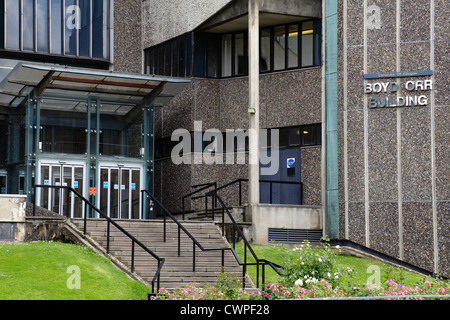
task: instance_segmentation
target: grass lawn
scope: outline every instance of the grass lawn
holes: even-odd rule
[[[380,271],[380,280],[381,284],[385,283],[387,280],[392,279],[398,283],[407,286],[413,286],[420,283],[421,285],[424,281],[425,277],[408,271],[401,268],[397,268],[387,264],[363,258],[359,258],[354,256],[344,255],[336,255],[336,266],[343,270],[349,267],[353,270],[353,278],[351,282],[363,284],[367,283],[367,279],[373,274],[368,268],[373,265],[378,266]],[[253,244],[252,247],[259,259],[265,259],[281,265],[286,258],[284,255],[284,251],[279,249],[278,246],[264,246]],[[266,269],[266,281],[273,283],[278,283],[280,277],[271,267],[267,266]],[[244,251],[242,243],[236,244],[236,251],[242,262],[244,258]],[[256,267],[249,267],[247,271],[256,285]],[[247,257],[248,261],[254,261],[248,249],[247,252]]]
[[[91,249],[77,245],[52,242],[35,242],[31,243],[12,245],[0,244],[0,300],[132,300],[147,299],[147,295],[151,290],[142,284],[135,281],[119,270],[106,258],[96,253]],[[79,283],[79,290],[75,287]],[[75,268],[68,268],[75,265]]]

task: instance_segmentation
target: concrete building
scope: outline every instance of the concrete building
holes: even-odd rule
[[[114,213],[113,217],[148,218],[149,214],[140,209],[143,199],[133,200],[133,191],[149,188],[174,214],[182,210],[181,198],[195,190],[194,186],[212,183],[222,186],[238,179],[248,180],[221,190],[220,194],[228,205],[248,204],[246,219],[252,223],[253,240],[259,243],[300,241],[320,236],[365,248],[432,272],[450,276],[448,143],[449,121],[449,2],[444,0],[357,0],[321,0],[269,1],[262,0],[178,1],[129,0],[96,2],[90,1],[5,0],[1,2],[3,31],[0,39],[1,75],[4,80],[0,86],[2,155],[0,162],[0,183],[5,193],[24,193],[32,196],[32,178],[53,170],[54,161],[72,161],[72,183],[79,168],[84,168],[84,193],[88,197],[89,187],[96,187],[100,193],[91,198],[111,214],[124,199],[129,199],[128,216]],[[69,114],[66,107],[55,120],[43,113],[41,133],[30,138],[37,118],[26,112],[30,92],[39,93],[39,82],[52,71],[64,72],[54,67],[70,69],[58,77],[80,78],[80,70],[91,70],[84,79],[87,96],[77,108],[83,134],[59,128]],[[106,127],[88,127],[88,118],[95,124],[97,117],[87,116],[91,104],[100,105],[102,96],[112,92],[87,86],[97,76],[110,72],[114,83],[118,77],[154,82],[138,102],[134,102],[125,115],[103,116]],[[249,139],[226,150],[233,140],[226,132],[260,127],[272,137],[279,133],[278,169],[273,175],[259,174],[264,167],[251,161],[257,153],[275,149],[258,147],[258,136],[249,130]],[[143,119],[129,135],[114,134],[114,126],[126,124],[128,111],[144,107]],[[175,164],[172,152],[181,140],[173,139],[173,133],[181,128],[190,135],[189,151],[183,148],[184,163]],[[20,88],[12,87],[14,76],[30,69],[41,72],[34,84],[24,82],[28,73],[22,75]],[[81,146],[79,150],[61,150],[55,137],[65,135],[80,137],[71,146]],[[80,27],[70,29],[72,11],[65,10],[72,5],[82,8]],[[112,181],[123,165],[128,170],[128,184],[120,196],[123,183]],[[185,210],[202,208],[205,201],[187,199]],[[133,168],[139,168],[141,183],[134,182]],[[167,91],[151,93],[163,82]],[[44,95],[60,83],[52,80]],[[19,140],[24,148],[10,149]],[[41,19],[40,9],[47,13],[47,19]],[[109,146],[104,137],[111,130]],[[135,139],[140,134],[148,135],[148,139]],[[34,62],[45,63],[45,67],[36,67]],[[132,89],[122,88],[128,96]],[[61,107],[53,104],[42,109]],[[67,169],[60,163],[60,173]],[[41,29],[47,32],[43,39]]]

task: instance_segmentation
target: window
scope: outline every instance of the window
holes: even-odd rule
[[[267,28],[269,29],[262,29],[260,33],[260,70],[262,72],[269,71],[272,69],[271,58],[271,28]]]
[[[287,57],[287,68],[294,68],[298,67],[299,59],[299,48],[298,37],[299,39],[298,30],[298,26],[299,25],[295,24],[293,25],[289,25],[287,28],[288,32]]]
[[[313,41],[314,37],[313,30],[313,23],[314,22],[310,21],[308,22],[302,23],[302,40],[301,45],[302,51],[302,67],[307,66],[312,66],[313,64],[313,57],[314,45]]]
[[[280,26],[282,27],[276,27],[274,30],[273,48],[274,56],[273,55],[274,63],[274,70],[280,70],[285,69],[285,55],[286,41],[286,37],[285,26]]]
[[[187,34],[150,48],[145,51],[145,72],[150,74],[185,77],[191,76],[191,58],[193,63],[192,71],[195,77],[222,78],[238,76],[244,76],[248,74],[248,34],[244,31],[230,33],[222,34],[203,33],[197,32]],[[321,64],[320,38],[321,34],[320,27],[320,20],[305,21],[270,27],[260,29],[260,72],[270,72],[296,68],[316,66]]]
[[[306,146],[321,145],[321,124],[315,124],[313,125],[309,125],[279,128],[279,148],[301,147]]]
[[[231,34],[227,34],[222,36],[222,77],[228,77],[232,75],[232,71],[231,73],[232,67],[232,36]]]
[[[187,34],[164,43],[145,50],[145,72],[148,74],[152,74],[179,77],[187,77],[191,75],[192,43],[192,34]],[[206,69],[204,57],[206,48],[203,41],[199,44],[202,50],[197,51],[196,61],[199,65],[199,72],[205,72]]]
[[[50,53],[59,55],[62,54],[62,33],[63,35],[62,26],[62,11],[63,13],[62,2],[59,0],[51,0],[51,18],[50,22],[51,26],[51,30]]]
[[[0,5],[4,15],[5,30],[0,39],[0,46],[7,49],[44,54],[51,54],[91,58],[109,59],[109,45],[110,37],[109,30],[110,0],[3,0]]]

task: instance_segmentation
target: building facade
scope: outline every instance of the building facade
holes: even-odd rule
[[[149,218],[138,189],[150,189],[174,214],[182,210],[182,196],[193,192],[195,186],[211,183],[221,186],[236,180],[249,178],[249,152],[253,142],[225,134],[250,128],[249,99],[253,98],[250,88],[251,44],[248,0],[192,1],[137,1],[3,0],[1,47],[1,138],[0,183],[4,193],[33,193],[33,183],[78,183],[87,197],[91,186],[99,191],[91,200],[115,218]],[[449,96],[449,24],[450,6],[446,0],[294,0],[270,1],[258,0],[259,102],[257,112],[260,127],[272,144],[278,132],[277,172],[259,175],[259,205],[247,215],[247,222],[252,222],[254,242],[299,241],[303,234],[319,233],[332,239],[359,245],[431,272],[450,276],[449,182],[448,168]],[[69,88],[51,80],[43,92],[43,102],[29,94],[39,94],[41,80],[54,66],[71,69],[60,77],[80,78],[80,70],[91,70],[82,82],[71,82],[83,87],[86,97],[75,96],[76,104],[49,103],[52,86],[67,93]],[[140,83],[138,99],[122,109],[111,109],[133,96],[130,87],[102,87],[97,78],[111,72],[113,85],[120,78]],[[237,183],[219,193],[228,205],[248,204],[249,186],[242,180],[240,194]],[[25,82],[25,73],[18,89],[6,85],[16,84],[13,71],[20,75],[26,68],[41,72],[33,85]],[[181,129],[189,135],[189,150],[172,153],[181,141],[172,134]],[[187,201],[186,210],[194,210],[204,205],[204,199]],[[50,195],[37,194],[46,207],[60,195]],[[184,162],[175,164],[174,156],[183,156]],[[111,98],[112,91],[128,96]],[[19,140],[26,148],[12,148]],[[40,70],[30,65],[46,63]],[[96,88],[88,87],[92,80],[97,80]],[[156,90],[163,82],[167,91]],[[74,216],[85,215],[80,208]],[[66,182],[57,177],[70,176]],[[127,208],[119,209],[127,201]]]

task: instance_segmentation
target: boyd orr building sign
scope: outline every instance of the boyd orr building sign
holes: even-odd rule
[[[365,94],[372,95],[367,99],[368,103],[368,108],[401,107],[420,106],[424,106],[428,105],[429,101],[428,93],[433,89],[433,83],[431,79],[421,79],[415,80],[405,79],[401,79],[394,81],[383,81],[383,79],[392,78],[428,77],[432,75],[432,71],[415,71],[413,72],[401,72],[377,74],[368,74],[364,75],[364,79],[367,80],[365,84]]]

